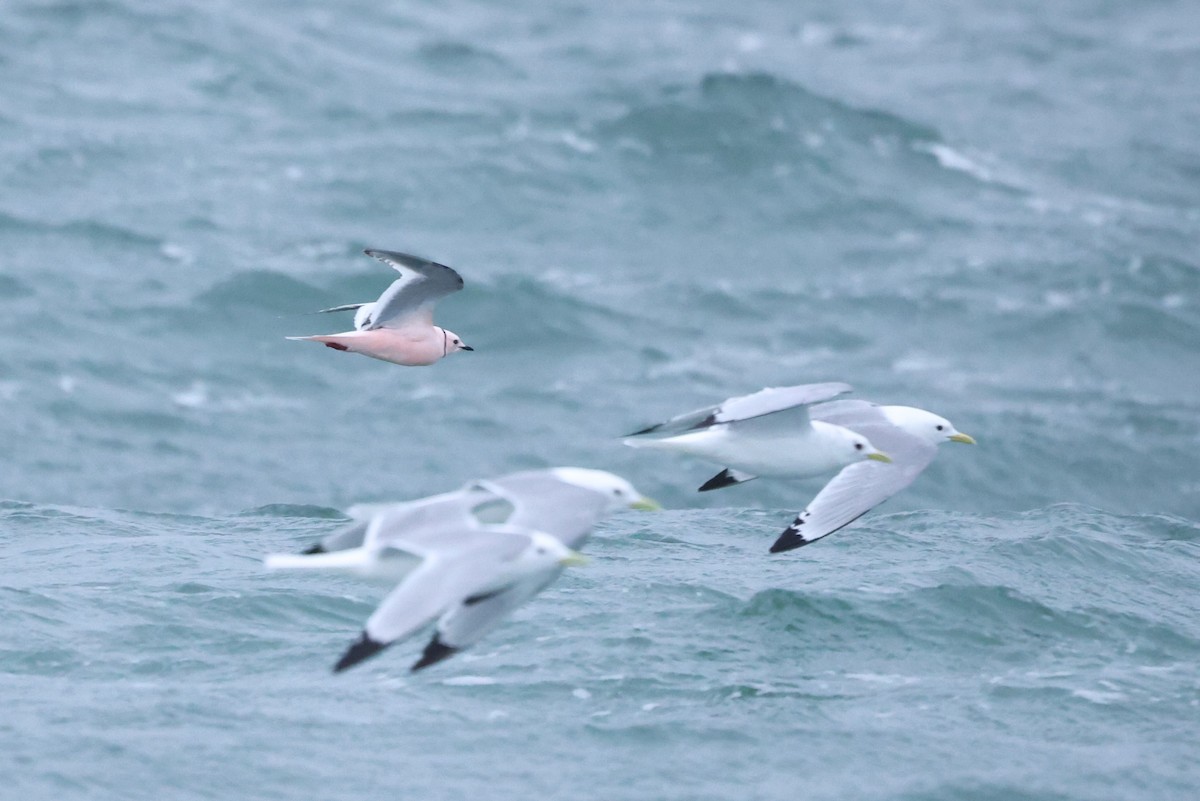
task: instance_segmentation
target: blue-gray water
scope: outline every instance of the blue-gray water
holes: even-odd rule
[[[1200,549],[1200,9],[1188,1],[762,3],[269,3],[16,0],[0,14],[0,492],[0,794],[23,799],[1021,799],[1193,799],[1200,794]],[[345,503],[437,493],[473,477],[556,463],[612,468],[672,508],[658,515],[621,514],[597,530],[592,567],[573,571],[475,649],[412,678],[413,641],[335,679],[327,670],[375,606],[379,591],[344,579],[262,574],[264,552],[295,549],[337,526]],[[866,398],[933,408],[979,439],[979,447],[947,446],[915,486],[854,526],[810,548],[770,558],[765,550],[816,486],[762,481],[700,497],[693,491],[716,467],[619,447],[618,435],[671,414],[760,386],[846,379]],[[393,276],[358,251],[367,246],[417,251],[457,267],[468,286],[439,307],[439,319],[478,349],[426,369],[405,369],[282,339],[344,323],[302,313],[375,296]]]

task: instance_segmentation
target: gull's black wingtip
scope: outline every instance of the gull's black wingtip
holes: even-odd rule
[[[639,436],[654,432],[662,427],[662,424],[660,423],[648,427],[625,435],[627,437]]]
[[[436,634],[426,647],[421,657],[411,668],[411,672],[416,672],[442,661],[457,653],[460,649],[446,645]]]
[[[779,553],[789,551],[803,546],[810,543],[793,528],[788,527],[770,548],[770,553]]]
[[[726,468],[711,478],[698,488],[698,492],[705,492],[741,483],[741,479],[735,477],[728,468]]]
[[[311,555],[324,553],[326,552],[320,541],[302,552],[302,555]]]
[[[387,647],[388,643],[382,643],[371,639],[365,631],[359,640],[350,646],[333,668],[333,673],[339,673],[373,656]]]
[[[376,248],[365,248],[362,253],[372,258],[385,262],[398,262],[403,265],[407,260],[424,261],[418,257],[414,257],[408,254]]]

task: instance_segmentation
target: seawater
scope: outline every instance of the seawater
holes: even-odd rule
[[[1200,790],[1200,625],[1197,614],[1200,417],[1200,175],[1197,12],[1189,3],[625,3],[172,3],[12,2],[0,17],[0,503],[0,796],[27,799],[380,798],[813,799],[1193,799]],[[346,504],[442,492],[474,477],[561,463],[613,469],[670,507],[660,514],[620,514],[597,529],[590,568],[574,570],[475,648],[415,677],[405,672],[421,643],[404,644],[336,679],[327,671],[379,600],[377,589],[335,577],[264,575],[262,554],[300,548],[338,525]],[[948,446],[911,489],[816,546],[773,558],[765,550],[820,484],[761,481],[698,496],[715,465],[621,448],[619,435],[675,413],[765,385],[845,379],[862,398],[929,407],[979,439],[979,447]],[[307,312],[375,297],[393,276],[359,252],[366,246],[414,251],[457,267],[467,288],[438,306],[438,319],[477,348],[427,369],[404,369],[283,339],[349,322]]]

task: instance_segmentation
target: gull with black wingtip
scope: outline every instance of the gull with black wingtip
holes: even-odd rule
[[[367,578],[399,581],[368,620],[360,637],[339,659],[333,671],[340,672],[413,635],[461,603],[466,605],[504,591],[530,577],[540,575],[567,565],[583,563],[582,557],[548,534],[518,527],[492,526],[482,529],[450,527],[439,531],[390,532],[380,537],[380,529],[369,530],[362,546],[330,553],[309,555],[274,555],[266,559],[268,569],[320,569],[341,571]]]
[[[411,670],[423,670],[478,642],[518,608],[556,580],[566,565],[580,561],[572,555],[585,543],[597,521],[622,508],[656,509],[659,505],[639,493],[626,479],[604,471],[569,466],[520,472],[470,483],[458,490],[402,503],[362,505],[347,510],[352,521],[299,554],[277,554],[266,557],[267,568],[334,570],[399,584],[367,622],[363,633],[338,662],[335,671],[343,671],[436,620],[435,632]],[[521,533],[533,538],[547,536],[570,553],[566,561],[525,559],[527,569],[505,566],[521,549],[513,537]],[[488,549],[485,538],[492,534],[505,535],[510,545]],[[421,558],[429,564],[418,568]]]
[[[957,430],[947,419],[922,409],[906,406],[882,406],[859,400],[843,400],[816,405],[809,409],[812,419],[842,426],[869,438],[887,451],[892,461],[886,464],[875,462],[859,462],[843,468],[814,498],[770,548],[771,553],[788,551],[811,543],[841,529],[912,483],[936,456],[938,445],[947,442],[976,444],[972,437]]]
[[[684,414],[636,432],[623,440],[627,446],[677,451],[729,466],[700,487],[701,492],[748,481],[759,476],[805,478],[824,474],[864,460],[889,461],[889,456],[878,449],[868,438],[842,426],[810,418],[810,405],[830,400],[852,389],[848,384],[836,382],[768,388],[749,395],[731,398],[717,405]],[[660,438],[642,438],[658,434],[670,435]]]

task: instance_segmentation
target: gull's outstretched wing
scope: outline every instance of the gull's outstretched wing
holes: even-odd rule
[[[318,310],[316,313],[329,313],[347,311],[357,311],[363,307],[372,305],[373,302],[365,302],[363,303],[345,304],[333,307]]]
[[[333,669],[340,672],[376,654],[388,646],[410,636],[456,605],[478,594],[500,579],[506,563],[517,557],[530,543],[530,537],[519,532],[486,531],[442,532],[435,546],[425,542],[425,548],[406,545],[403,549],[423,557],[421,565],[406,577],[384,600],[367,621],[360,639],[345,652]]]
[[[479,488],[467,488],[411,501],[392,503],[360,504],[347,509],[347,514],[353,521],[327,535],[304,552],[310,554],[338,551],[363,545],[369,528],[375,524],[375,535],[386,541],[388,533],[394,531],[408,531],[431,527],[440,529],[448,526],[471,527],[473,514],[478,508],[492,500],[500,500],[493,494]],[[485,522],[505,522],[501,518]]]
[[[514,611],[555,581],[564,568],[557,567],[543,573],[528,577],[500,591],[483,596],[467,599],[450,610],[438,623],[437,629],[420,658],[410,669],[417,671],[435,664],[476,643],[500,624]]]
[[[315,313],[329,313],[347,311],[355,311],[354,322],[355,330],[365,330],[368,326],[375,303],[375,301],[360,303],[346,304],[319,310]]]
[[[596,524],[605,514],[611,499],[600,493],[563,481],[551,469],[518,472],[485,482],[486,486],[510,500],[515,509],[507,522],[512,525],[539,530],[552,535],[569,548],[578,549],[584,544]]]
[[[415,547],[433,547],[442,545],[446,536],[480,530],[482,523],[479,514],[496,505],[509,512],[488,522],[503,523],[511,511],[511,504],[505,499],[483,488],[472,485],[457,491],[379,509],[371,517],[365,537],[366,544],[378,546]]]
[[[844,426],[869,439],[872,444],[889,455],[893,462],[862,461],[844,468],[821,490],[770,548],[773,554],[803,546],[839,530],[909,485],[931,462],[936,454],[936,446],[909,434],[890,423],[876,405],[862,401],[839,401],[811,407],[812,419]]]
[[[808,405],[828,401],[841,394],[851,391],[851,386],[838,382],[828,382],[775,388],[767,388],[751,394],[728,399],[720,404],[680,415],[665,422],[634,432],[631,436],[655,433],[673,433],[706,428],[714,425],[755,419],[785,411],[790,412],[788,421],[790,425],[802,425],[808,422]]]
[[[412,501],[383,504],[359,504],[346,511],[354,521],[326,536],[304,553],[321,553],[362,546],[370,527],[379,541],[386,544],[393,535],[403,536],[443,530],[501,524],[543,531],[553,535],[570,548],[577,549],[583,545],[595,524],[607,512],[609,500],[605,495],[561,480],[551,468],[512,473],[493,479],[473,482],[458,490]]]
[[[357,329],[397,328],[415,322],[432,325],[432,309],[437,300],[462,288],[464,283],[460,275],[450,267],[422,258],[398,252],[369,249],[364,253],[385,263],[401,273],[401,278],[394,281],[374,303],[359,309],[355,321]]]

